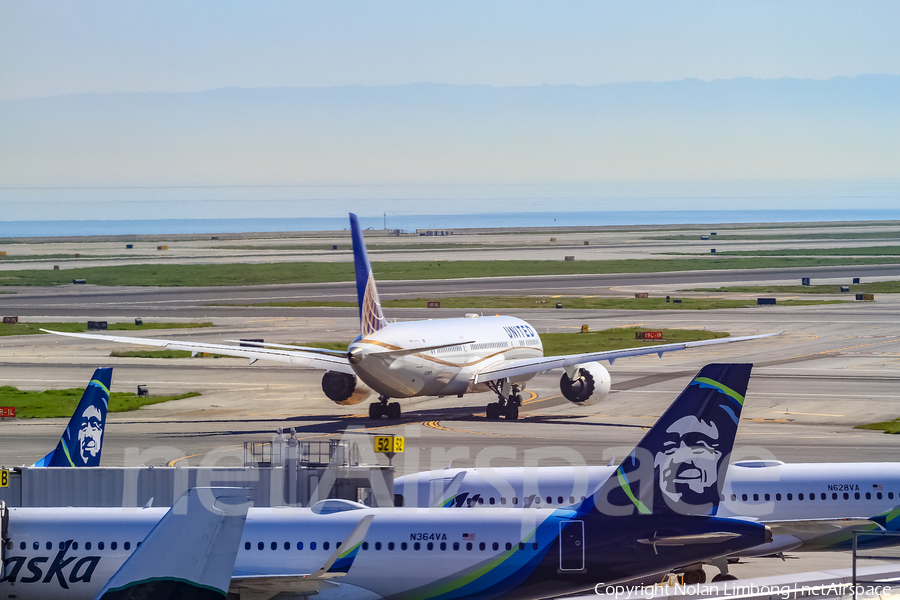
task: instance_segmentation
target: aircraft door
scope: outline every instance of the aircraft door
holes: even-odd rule
[[[584,564],[584,523],[580,520],[574,520],[570,521],[563,521],[559,523],[560,532],[559,536],[560,548],[560,571],[583,571],[585,567]]]
[[[0,579],[6,578],[5,565],[6,553],[8,541],[9,541],[8,536],[9,512],[4,501],[0,501],[0,544],[3,544],[0,547]]]

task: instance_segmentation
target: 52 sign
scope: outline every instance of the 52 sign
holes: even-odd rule
[[[389,454],[400,453],[404,452],[404,437],[392,436],[374,436],[374,448],[375,452]]]

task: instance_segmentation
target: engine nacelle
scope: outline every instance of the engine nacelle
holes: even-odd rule
[[[331,371],[327,371],[322,378],[322,387],[323,391],[328,398],[334,402],[341,405],[353,405],[358,404],[366,400],[372,395],[373,391],[360,381],[353,375]]]
[[[608,396],[611,384],[611,378],[606,368],[598,362],[591,362],[578,365],[574,379],[570,379],[568,373],[563,373],[560,382],[560,388],[563,396],[572,403],[582,406],[589,406],[600,402]]]

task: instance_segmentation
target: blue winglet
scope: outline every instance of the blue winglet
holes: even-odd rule
[[[111,384],[112,367],[97,368],[88,384],[78,405],[55,449],[36,463],[35,467],[59,466],[70,467],[99,466],[109,400],[109,388]]]
[[[360,326],[360,334],[364,337],[383,328],[387,323],[382,312],[373,274],[367,254],[362,232],[355,214],[351,213],[349,215],[353,247],[355,272],[358,299]]]

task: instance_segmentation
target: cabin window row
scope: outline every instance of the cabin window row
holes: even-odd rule
[[[800,501],[806,500],[811,501],[816,500],[816,493],[810,493],[806,495],[803,493],[797,493],[797,500]],[[748,502],[752,496],[752,501],[760,501],[760,494],[755,493],[751,495],[745,494],[741,494],[741,501]],[[836,492],[831,492],[831,500],[838,500],[840,495]],[[853,499],[858,500],[862,499],[862,494],[859,492],[854,492]],[[884,498],[883,492],[875,492],[875,498],[879,500]],[[864,496],[866,500],[871,500],[873,496],[872,492],[865,492]],[[771,501],[771,495],[767,493],[762,495],[763,501]],[[786,501],[793,501],[794,497],[793,493],[786,493]],[[843,491],[842,496],[844,500],[850,500],[850,493]],[[774,495],[775,501],[782,501],[782,493],[777,493]],[[819,493],[820,500],[827,500],[829,495],[825,493]],[[894,499],[894,492],[887,492],[887,499]],[[731,493],[731,501],[737,501],[737,495]]]
[[[281,546],[285,550],[292,550],[292,544],[286,541],[281,544],[274,541],[267,543],[259,541],[256,545],[257,550],[278,550]],[[389,542],[385,544],[376,541],[372,546],[376,552],[385,548],[389,551],[394,551],[399,546],[394,542]],[[518,542],[518,549],[524,551],[529,545],[533,551],[538,549],[538,544],[534,542],[530,544]],[[463,547],[460,542],[454,542],[449,546],[454,551],[458,551]],[[399,551],[407,551],[411,546],[406,542],[400,542]],[[475,542],[465,542],[465,550],[471,551],[475,549]],[[422,549],[422,542],[412,542],[412,550],[417,551]],[[428,542],[424,545],[426,550],[432,551],[436,548],[434,542]],[[485,551],[489,545],[485,542],[481,542],[476,545],[480,551]],[[499,551],[501,543],[493,542],[489,547],[494,551]],[[440,551],[446,551],[448,547],[448,542],[441,542],[438,546]],[[312,551],[317,550],[318,546],[316,542],[309,542],[308,549]],[[244,550],[248,551],[253,548],[253,544],[247,540],[244,545]],[[364,552],[370,549],[370,542],[363,542],[361,548]],[[330,550],[330,542],[322,542],[321,546],[322,550]],[[305,547],[303,542],[296,542],[296,550],[302,551]],[[508,551],[513,549],[514,543],[506,542],[504,548]],[[340,548],[341,542],[335,543],[335,549]]]
[[[471,345],[471,349],[474,350],[488,349],[497,348],[508,348],[508,342],[490,342],[488,343],[479,343]]]
[[[495,505],[499,502],[500,505],[507,505],[508,502],[514,505],[518,505],[519,501],[519,497],[513,497],[509,499],[505,497],[501,497],[498,499],[494,497],[489,497],[486,504]],[[533,500],[532,505],[539,505],[543,503],[542,498],[536,496]],[[558,496],[555,503],[562,505],[566,502],[564,496]],[[551,496],[545,496],[546,504],[554,504],[554,498]],[[577,501],[574,496],[568,496],[568,504],[571,505]],[[478,498],[477,504],[481,505],[485,504],[485,498]],[[474,503],[470,498],[467,503],[470,505]],[[585,501],[585,496],[581,496],[581,501]]]
[[[97,551],[102,551],[106,549],[106,545],[104,541],[97,542],[95,546],[89,541],[83,543],[83,551],[90,551],[96,548]],[[34,551],[41,550],[42,543],[38,541],[33,541],[31,546]],[[43,546],[48,551],[54,550],[54,542],[48,541]],[[22,540],[19,544],[19,550],[24,551],[28,549],[28,543]],[[109,543],[109,550],[114,551],[118,549],[118,544],[115,540]],[[79,550],[79,542],[72,541],[70,547],[71,550],[75,551]],[[58,550],[65,550],[67,541],[61,541],[57,543]],[[122,549],[128,551],[132,546],[131,542],[127,541],[122,544]],[[11,540],[7,544],[7,550],[13,550],[15,547],[15,542]]]

